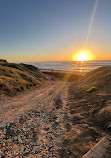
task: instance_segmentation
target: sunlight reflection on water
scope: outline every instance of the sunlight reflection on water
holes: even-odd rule
[[[27,64],[30,64],[35,66],[39,68],[40,69],[58,70],[71,71],[78,71],[87,72],[102,66],[106,66],[110,65],[111,67],[111,60],[105,60],[101,61],[86,61],[81,63],[81,62],[74,61],[70,61],[54,62],[26,62],[28,63],[24,62]]]

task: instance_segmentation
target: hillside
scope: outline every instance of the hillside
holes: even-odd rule
[[[102,67],[92,71],[86,74],[80,81],[70,82],[63,81],[59,80],[49,80],[46,76],[39,72],[39,70],[33,66],[21,64],[17,64],[1,63],[1,70],[2,77],[11,77],[15,82],[11,83],[7,80],[8,85],[14,85],[12,88],[12,93],[16,89],[18,85],[15,79],[18,79],[20,85],[22,83],[26,90],[26,84],[28,84],[28,88],[30,88],[30,83],[41,85],[37,88],[31,89],[18,94],[13,97],[7,97],[0,100],[0,157],[22,157],[20,156],[28,157],[43,157],[66,158],[82,158],[80,157],[89,158],[105,158],[103,157],[110,158],[111,156],[111,90],[110,77],[111,67]],[[49,81],[42,84],[42,83],[47,80]]]
[[[38,86],[46,80],[50,79],[47,76],[47,75],[41,73],[38,69],[38,68],[35,67],[31,65],[21,64],[17,64],[5,62],[3,61],[4,62],[0,62],[0,94],[2,94],[11,95],[24,90],[33,86]]]
[[[82,155],[86,154],[85,157],[103,158],[105,157],[110,158],[111,156],[111,139],[110,135],[111,129],[111,66],[106,66],[108,67],[102,67],[87,73],[87,75],[82,78],[80,82],[72,83],[69,88],[69,93],[68,102],[69,114],[67,111],[66,120],[64,121],[67,121],[70,128],[68,132],[67,131],[67,136],[64,137],[63,144],[63,148],[61,148],[61,157],[65,157],[63,156],[67,154],[67,157],[72,157],[74,156],[78,158],[84,156]],[[103,141],[105,137],[105,143],[102,143]],[[65,141],[67,143],[64,148],[64,146]],[[108,139],[109,141],[106,140]],[[101,155],[103,156],[98,156]]]

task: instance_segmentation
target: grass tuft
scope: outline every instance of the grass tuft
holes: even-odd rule
[[[97,91],[99,89],[96,87],[92,87],[88,89],[87,88],[86,93],[91,93]]]

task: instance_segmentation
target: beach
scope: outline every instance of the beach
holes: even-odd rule
[[[75,72],[85,72],[85,73],[93,70],[103,66],[109,66],[107,65],[111,66],[111,60],[93,60],[89,61],[63,61],[47,62],[24,62],[24,64],[29,64],[39,68],[41,70],[51,70],[58,71],[62,70],[60,71],[65,71],[70,72],[68,71]]]
[[[0,3],[0,84],[0,158],[111,158],[111,0],[9,0],[1,0]]]
[[[16,95],[10,96],[1,96],[0,103],[0,156],[11,157],[42,157],[46,158],[50,157],[59,158],[71,158],[76,157],[78,158],[83,156],[86,158],[93,156],[98,157],[105,154],[106,156],[110,158],[110,148],[111,150],[110,141],[110,129],[109,125],[111,120],[110,113],[111,113],[110,106],[111,102],[110,85],[110,74],[108,77],[107,75],[111,70],[110,66],[104,68],[100,68],[89,73],[85,75],[76,73],[56,71],[42,70],[39,74],[37,69],[37,74],[42,76],[46,75],[44,81],[42,78],[41,83],[37,86],[31,87],[21,92],[17,92]],[[23,71],[27,70],[23,64]],[[69,80],[71,73],[73,80]],[[31,68],[31,72],[33,67],[27,66],[27,68]],[[17,65],[19,69],[21,65]],[[44,75],[40,74],[44,72]]]
[[[44,69],[40,69],[40,72],[44,73],[44,74],[52,76],[59,79],[59,80],[70,81],[71,82],[80,80],[85,74],[86,76],[86,72],[76,71],[70,71],[56,70]]]

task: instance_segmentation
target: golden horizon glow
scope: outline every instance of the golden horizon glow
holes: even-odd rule
[[[75,61],[75,60],[78,61],[84,61],[93,60],[93,57],[91,53],[87,50],[83,50],[78,52],[74,55],[73,54],[72,60]]]

